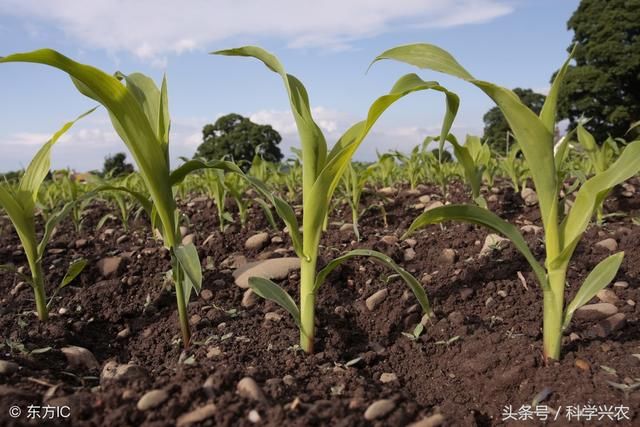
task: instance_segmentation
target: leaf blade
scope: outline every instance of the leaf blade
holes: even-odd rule
[[[606,258],[596,265],[596,266],[588,275],[574,298],[565,310],[562,329],[565,330],[568,326],[576,310],[584,305],[595,296],[598,292],[606,287],[615,277],[624,258],[624,252],[619,252]]]

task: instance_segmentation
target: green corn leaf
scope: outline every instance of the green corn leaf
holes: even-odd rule
[[[274,207],[277,213],[287,226],[291,237],[294,250],[299,257],[304,258],[302,236],[299,229],[299,225],[293,209],[286,201],[278,196],[261,182],[257,179],[250,176],[246,176],[248,181],[263,197],[267,198]],[[319,205],[315,209],[319,209]]]
[[[82,258],[72,262],[69,267],[58,288],[58,289],[62,289],[70,283],[83,271],[86,266],[88,262],[86,259]]]
[[[605,161],[603,154],[597,144],[594,137],[585,129],[580,122],[577,127],[577,134],[579,143],[581,144],[594,167],[596,174],[603,172],[606,168]]]
[[[351,127],[340,139],[330,152],[327,163],[315,182],[311,191],[313,195],[313,209],[309,209],[313,214],[310,222],[312,230],[319,229],[327,212],[316,207],[328,206],[331,198],[355,152],[383,112],[398,100],[411,93],[424,90],[432,90],[444,93],[447,107],[442,128],[442,137],[448,135],[459,106],[459,100],[457,96],[436,82],[424,81],[414,74],[408,74],[399,79],[388,94],[380,97],[371,105],[366,120],[358,123]]]
[[[608,285],[614,279],[623,260],[624,256],[624,252],[619,252],[606,258],[597,265],[589,274],[585,280],[574,298],[565,310],[562,329],[565,330],[569,325],[575,311],[584,305],[594,297],[597,293]]]
[[[288,312],[293,318],[298,328],[301,328],[300,310],[293,299],[285,290],[269,279],[258,277],[251,277],[248,282],[250,287],[256,294],[265,299],[275,302]]]
[[[570,144],[569,144],[576,130],[574,129],[566,134],[558,141],[554,147],[555,164],[555,168],[558,174],[560,175],[561,167],[565,161],[568,157]],[[557,180],[560,182],[560,178]]]
[[[101,217],[96,226],[96,231],[99,231],[104,225],[108,220],[114,220],[116,219],[115,215],[108,213]]]
[[[553,126],[549,127],[548,123],[555,114],[550,103],[541,119],[520,101],[517,95],[510,90],[485,81],[477,80],[465,69],[447,52],[436,46],[428,44],[413,44],[397,47],[386,51],[377,57],[374,62],[385,59],[391,59],[407,63],[421,68],[430,69],[461,78],[475,85],[491,98],[498,106],[507,120],[527,160],[530,164],[546,166],[532,168],[531,173],[539,198],[539,202],[544,225],[555,224],[557,212],[557,192],[556,175],[548,173],[548,167],[554,167],[554,156],[552,143],[553,135]],[[558,85],[561,79],[556,79]]]
[[[144,92],[145,88],[137,86],[124,86],[118,78],[107,74],[94,67],[78,63],[52,49],[42,49],[30,52],[15,54],[0,58],[0,63],[9,62],[26,62],[39,63],[57,68],[69,74],[77,89],[83,94],[99,102],[108,110],[114,127],[129,149],[141,172],[146,185],[158,210],[158,214],[167,233],[171,233],[171,245],[175,244],[173,235],[175,202],[169,184],[169,165],[166,151],[156,135],[157,123],[150,123],[137,95],[137,90]],[[153,93],[145,93],[147,97]]]
[[[447,221],[461,221],[481,225],[499,233],[508,238],[521,253],[529,263],[544,291],[548,286],[545,270],[535,258],[531,252],[526,242],[517,228],[486,209],[477,206],[469,205],[446,205],[428,210],[416,218],[402,238],[405,238],[418,229],[431,224],[435,224]]]
[[[186,289],[184,289],[185,299],[186,304],[189,301],[191,290],[195,289],[198,294],[202,286],[202,268],[197,250],[194,244],[191,243],[187,245],[180,245],[174,249],[174,253],[182,270],[185,274],[185,279]]]
[[[67,203],[59,210],[50,215],[47,220],[44,231],[43,235],[39,243],[37,248],[38,258],[38,262],[41,260],[45,253],[46,245],[48,244],[54,229],[71,211],[76,202],[72,201]]]
[[[585,182],[578,192],[572,209],[560,225],[559,231],[564,248],[557,258],[550,261],[549,268],[555,268],[568,262],[580,238],[586,229],[596,208],[602,200],[602,195],[614,187],[637,174],[640,169],[640,141],[634,141],[627,146],[615,163],[605,171],[594,176]]]
[[[575,52],[575,45],[570,55],[557,73],[548,94],[547,95],[539,116],[541,121],[547,129],[550,134],[553,135],[555,129],[556,119],[556,115],[559,92],[571,60]]]
[[[135,198],[142,207],[149,217],[152,218],[153,210],[153,204],[151,200],[145,195],[140,192],[122,186],[106,185],[101,185],[94,190],[96,193],[104,191],[124,192],[129,194]]]
[[[170,177],[171,186],[176,186],[183,182],[186,177],[191,173],[199,170],[208,169],[216,169],[225,171],[235,173],[241,176],[245,175],[243,171],[233,162],[217,160],[213,161],[206,161],[198,159],[194,159],[185,162],[171,172]]]
[[[254,200],[262,209],[268,222],[272,229],[277,230],[277,224],[271,210],[271,206],[265,201],[261,198],[255,198]]]
[[[423,313],[434,316],[426,293],[421,285],[414,276],[409,273],[397,264],[389,257],[377,251],[362,249],[357,249],[348,252],[339,257],[332,260],[317,274],[313,292],[316,293],[320,287],[325,281],[328,275],[338,266],[351,258],[363,256],[370,257],[375,261],[393,270],[404,280],[416,297],[423,310]]]
[[[456,158],[462,166],[467,181],[472,189],[472,197],[480,207],[486,208],[486,202],[480,194],[480,190],[482,183],[482,171],[478,166],[471,153],[468,147],[460,145],[454,135],[450,134],[446,139],[454,146],[454,154]]]
[[[25,193],[29,195],[33,204],[24,206],[26,210],[33,210],[38,194],[39,189],[46,176],[49,172],[50,166],[50,153],[53,146],[77,121],[95,111],[98,107],[95,107],[82,114],[72,121],[68,122],[52,136],[50,140],[41,147],[31,161],[20,181],[18,193]],[[26,200],[23,201],[28,203]]]
[[[321,131],[312,116],[308,94],[301,82],[295,77],[287,73],[282,65],[276,57],[263,49],[253,46],[247,46],[238,48],[211,52],[218,55],[252,57],[261,61],[272,71],[280,75],[287,91],[291,107],[301,140],[303,164],[303,188],[310,188],[325,164],[327,153],[326,141]]]
[[[7,213],[15,229],[18,234],[26,255],[30,259],[38,259],[38,253],[36,241],[35,224],[34,218],[32,210],[28,211],[24,210],[20,200],[18,200],[14,194],[4,185],[0,185],[0,205]]]

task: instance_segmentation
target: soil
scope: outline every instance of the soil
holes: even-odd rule
[[[233,224],[220,233],[213,203],[201,197],[181,204],[189,231],[194,234],[204,268],[204,292],[191,298],[192,346],[185,352],[180,344],[174,293],[165,281],[170,256],[153,237],[144,219],[132,220],[128,231],[115,221],[96,231],[97,220],[113,208],[97,201],[90,206],[79,234],[68,220],[59,227],[44,257],[50,296],[70,261],[81,256],[90,260],[84,272],[52,301],[50,321],[41,324],[34,315],[33,292],[11,273],[0,272],[0,359],[19,364],[17,372],[0,376],[0,425],[173,426],[181,415],[213,403],[216,409],[200,425],[231,426],[404,426],[436,414],[444,415],[444,425],[461,426],[542,425],[540,418],[529,421],[504,421],[506,405],[515,412],[535,399],[559,411],[556,421],[552,411],[547,425],[609,425],[614,421],[591,419],[567,420],[569,406],[629,407],[620,425],[640,425],[640,391],[612,385],[640,383],[640,330],[637,304],[640,300],[640,227],[631,220],[640,213],[640,193],[625,198],[617,188],[606,202],[608,212],[626,212],[627,216],[611,216],[603,226],[591,226],[577,249],[568,276],[567,298],[573,296],[589,271],[609,253],[594,244],[611,236],[626,255],[616,280],[629,282],[628,288],[612,287],[619,300],[614,304],[626,318],[626,325],[602,338],[594,333],[594,321],[574,322],[565,335],[562,360],[546,366],[542,356],[542,296],[534,276],[524,259],[510,244],[485,256],[478,256],[488,231],[476,226],[452,223],[430,226],[415,234],[415,259],[404,261],[408,241],[382,243],[383,235],[400,236],[420,211],[412,208],[419,196],[403,189],[385,199],[384,210],[368,209],[360,220],[361,241],[355,243],[353,234],[338,228],[352,216],[346,206],[336,209],[321,244],[321,265],[344,250],[369,247],[386,252],[424,283],[436,315],[416,340],[407,336],[422,318],[407,287],[382,266],[363,259],[351,260],[332,273],[318,295],[316,354],[308,355],[298,350],[298,331],[287,313],[274,304],[260,300],[248,309],[241,304],[244,291],[234,284],[228,257],[240,253],[251,259],[293,255],[287,234],[270,229],[259,206],[251,208],[247,225]],[[503,182],[489,208],[516,225],[540,224],[536,206],[530,208]],[[20,243],[7,218],[0,218],[0,263],[26,264]],[[71,416],[45,420],[27,420],[27,405],[69,406]],[[110,361],[139,365],[138,376],[118,380],[100,379],[103,368]],[[70,366],[61,348],[78,345],[89,350],[98,362],[96,366]],[[260,230],[283,239],[256,252],[244,249],[245,240]],[[169,397],[154,409],[141,410],[136,407],[141,396],[151,389],[164,389]],[[254,378],[265,398],[256,400],[240,396],[235,387],[244,376]],[[96,264],[109,255],[124,259],[114,277],[103,278]],[[370,422],[363,415],[369,405],[380,399],[392,400],[388,413]],[[526,239],[538,258],[543,258],[542,236],[527,232]],[[366,298],[385,287],[389,295],[371,311],[365,305]],[[448,201],[467,201],[467,190],[460,184],[451,185]],[[293,295],[297,295],[298,275],[294,271],[282,284]],[[420,193],[442,201],[437,188],[422,186]],[[445,263],[440,256],[445,248],[456,251],[453,263]],[[365,193],[363,206],[376,204],[381,198]],[[8,409],[15,404],[24,412],[12,419]]]

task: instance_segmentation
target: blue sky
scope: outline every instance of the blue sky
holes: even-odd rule
[[[298,145],[295,129],[280,79],[253,59],[209,56],[208,51],[249,44],[259,45],[276,54],[290,73],[301,79],[308,89],[315,118],[331,145],[350,124],[363,118],[374,99],[386,92],[401,75],[418,70],[402,64],[381,61],[366,74],[367,65],[378,53],[402,43],[429,42],[448,49],[474,76],[509,87],[528,87],[541,92],[548,90],[550,75],[564,62],[572,36],[565,23],[579,4],[577,0],[346,0],[271,0],[166,1],[80,0],[0,0],[0,55],[48,47],[109,72],[142,72],[159,80],[167,73],[172,121],[171,157],[191,156],[201,140],[201,127],[224,114],[235,112],[251,117],[253,121],[272,124],[283,136],[282,151],[290,156],[289,147]],[[1,64],[0,69],[0,171],[24,168],[40,145],[65,122],[92,107],[93,103],[76,92],[66,74],[35,64]],[[375,152],[393,149],[408,151],[425,137],[439,132],[444,103],[442,96],[432,92],[408,96],[388,110],[355,156],[363,161],[375,158]],[[105,111],[99,110],[76,125],[53,151],[53,168],[100,169],[105,155],[126,150],[111,128]],[[482,116],[493,104],[483,93],[468,84],[431,72],[417,71],[425,79],[436,80],[461,96],[461,107],[453,131],[459,136],[482,133]]]

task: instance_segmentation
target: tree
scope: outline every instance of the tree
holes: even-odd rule
[[[282,139],[279,133],[269,125],[262,125],[254,123],[249,119],[238,114],[232,113],[219,118],[214,124],[206,124],[203,129],[203,142],[198,148],[195,156],[209,160],[230,158],[240,165],[243,169],[248,170],[255,155],[260,155],[262,159],[271,162],[279,162],[283,157],[278,145]]]
[[[507,136],[507,132],[510,132],[510,128],[504,116],[497,106],[492,108],[483,116],[484,126],[484,134],[483,139],[485,139],[493,151],[502,154],[506,154]],[[522,102],[537,114],[541,111],[543,105],[546,98],[544,95],[537,93],[530,89],[515,88],[513,92],[520,98]],[[512,141],[512,135],[509,135],[509,141]]]
[[[120,152],[113,155],[110,155],[105,158],[103,169],[103,175],[113,177],[131,173],[135,170],[132,164],[126,162],[126,153]]]
[[[575,64],[569,68],[559,96],[559,117],[569,119],[570,128],[574,128],[582,117],[590,120],[584,127],[599,141],[604,141],[609,136],[622,138],[633,122],[640,120],[640,0],[583,0],[568,22],[567,28],[574,31],[573,44],[577,44],[574,56]]]

